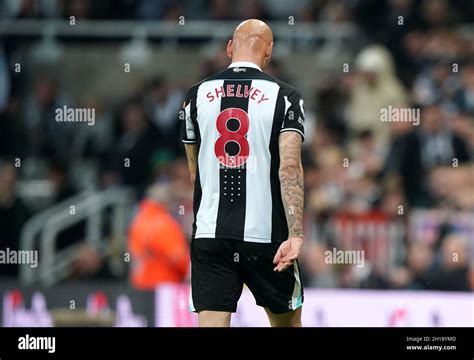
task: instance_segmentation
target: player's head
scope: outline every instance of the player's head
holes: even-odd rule
[[[265,23],[257,19],[250,19],[244,21],[238,25],[234,32],[232,40],[229,40],[227,47],[227,53],[233,62],[240,61],[248,61],[259,65],[263,70],[269,62],[271,58],[273,46],[273,35],[269,26]]]

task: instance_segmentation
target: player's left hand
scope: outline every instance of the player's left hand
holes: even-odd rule
[[[299,237],[291,237],[285,241],[281,244],[274,258],[273,262],[276,266],[275,265],[274,271],[281,272],[285,270],[294,263],[294,261],[298,258],[303,242],[303,238]]]

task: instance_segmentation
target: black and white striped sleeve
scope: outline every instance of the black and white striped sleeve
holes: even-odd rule
[[[196,135],[195,127],[195,123],[193,120],[196,110],[196,102],[195,89],[191,88],[188,93],[184,102],[182,110],[180,112],[180,118],[183,122],[182,127],[182,142],[186,144],[193,144],[197,142]]]
[[[304,103],[302,97],[298,91],[294,90],[287,95],[283,95],[284,99],[285,109],[284,117],[281,128],[280,132],[291,131],[298,132],[302,136],[302,140],[304,140],[304,124],[305,116],[303,107]]]

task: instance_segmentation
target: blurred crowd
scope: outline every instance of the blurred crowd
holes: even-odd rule
[[[319,21],[344,22],[356,22],[369,32],[376,31],[378,36],[394,36],[394,38],[386,37],[392,40],[403,33],[394,22],[401,14],[405,19],[405,24],[411,28],[421,27],[426,28],[450,25],[460,22],[469,22],[473,20],[474,6],[470,0],[387,0],[383,1],[371,0],[295,0],[291,1],[281,0],[163,0],[105,0],[101,1],[85,0],[5,0],[1,9],[5,16],[12,18],[68,18],[73,15],[78,19],[127,19],[150,20],[168,20],[175,21],[180,16],[194,20],[235,20],[249,18],[258,18],[264,20],[286,20],[292,15],[296,20],[308,22]]]
[[[455,215],[433,223],[435,236],[428,242],[422,232],[405,232],[398,243],[400,256],[391,260],[388,270],[368,266],[363,275],[351,264],[336,266],[327,263],[325,255],[333,246],[343,248],[336,236],[326,234],[327,225],[340,214],[369,214],[388,223],[400,222],[408,229],[412,210],[423,209],[445,212],[474,214],[474,41],[461,31],[461,25],[474,21],[474,2],[467,0],[308,1],[259,0],[160,1],[140,0],[102,1],[78,0],[6,0],[3,6],[3,14],[11,18],[67,18],[72,15],[88,19],[176,19],[182,15],[190,19],[232,20],[251,17],[285,21],[289,15],[306,22],[320,21],[356,23],[366,38],[366,45],[355,54],[348,71],[326,72],[314,87],[314,98],[306,99],[307,134],[303,154],[305,172],[306,216],[307,239],[301,260],[306,285],[321,287],[357,287],[387,289],[413,289],[466,291],[474,287],[474,228],[459,230]],[[140,90],[108,106],[93,99],[82,105],[96,109],[95,126],[80,126],[53,121],[57,107],[77,104],[84,99],[72,99],[51,76],[40,77],[30,91],[25,85],[26,79],[12,71],[14,54],[6,50],[0,54],[0,228],[6,246],[17,249],[20,230],[29,217],[41,208],[37,204],[28,204],[17,193],[21,180],[48,179],[50,198],[42,208],[63,201],[88,185],[100,190],[123,185],[135,189],[137,202],[143,198],[163,203],[185,234],[189,235],[192,204],[192,191],[180,142],[178,113],[186,89],[169,77],[160,75],[148,80]],[[220,51],[202,63],[202,78],[229,65],[228,59]],[[79,226],[63,236],[63,246],[83,239],[84,231]],[[288,72],[275,60],[267,72],[291,83]],[[79,274],[94,274],[100,266],[81,261]],[[76,176],[84,164],[93,169],[91,178]],[[98,257],[85,248],[82,260]],[[17,157],[23,160],[22,167],[14,167]],[[188,86],[201,79],[190,79]],[[123,165],[126,158],[132,166]]]

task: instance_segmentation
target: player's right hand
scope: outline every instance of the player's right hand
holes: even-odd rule
[[[282,243],[279,248],[274,258],[273,262],[276,266],[275,265],[274,271],[281,272],[285,270],[294,263],[294,261],[298,258],[303,242],[303,238],[299,237],[291,237]]]

